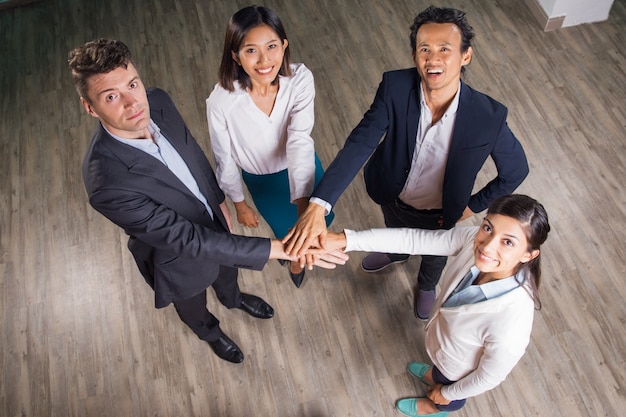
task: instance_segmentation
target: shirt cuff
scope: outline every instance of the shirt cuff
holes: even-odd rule
[[[332,206],[327,202],[319,198],[315,197],[310,197],[309,202],[318,204],[318,205],[322,206],[325,210],[325,216],[329,214],[332,210]]]
[[[346,246],[344,250],[346,252],[348,252],[354,250],[353,244],[352,246],[351,243],[355,243],[354,240],[356,240],[355,236],[356,232],[352,230],[348,229],[344,229],[343,231],[346,238]]]

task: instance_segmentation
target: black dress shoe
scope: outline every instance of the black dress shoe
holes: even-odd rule
[[[224,360],[234,363],[241,363],[244,359],[244,355],[236,344],[228,337],[223,333],[217,340],[213,341],[206,341],[210,346],[217,356]]]
[[[289,274],[291,279],[296,287],[300,288],[304,280],[305,274],[305,269],[304,269],[299,273],[292,273],[289,269]]]
[[[274,311],[272,307],[267,303],[259,297],[249,294],[241,293],[241,303],[238,308],[244,311],[250,315],[257,318],[266,319],[273,317]]]

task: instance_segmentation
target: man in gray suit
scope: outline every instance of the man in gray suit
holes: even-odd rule
[[[100,121],[83,162],[83,176],[90,203],[98,211],[124,230],[129,236],[128,246],[142,274],[155,293],[155,307],[162,308],[173,303],[180,318],[223,359],[235,363],[243,361],[242,350],[219,328],[219,320],[206,309],[206,288],[212,286],[222,304],[228,308],[238,308],[257,318],[270,319],[274,313],[272,307],[257,296],[241,293],[237,282],[238,268],[261,270],[269,259],[288,259],[280,241],[265,238],[231,235],[230,214],[206,156],[189,131],[168,94],[159,89],[146,90],[131,59],[131,54],[126,45],[119,41],[100,39],[74,49],[69,53],[69,64],[81,103],[87,112]]]

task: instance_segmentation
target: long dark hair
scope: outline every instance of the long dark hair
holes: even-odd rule
[[[275,31],[281,41],[288,38],[280,18],[274,12],[267,8],[262,6],[248,6],[235,13],[230,19],[226,30],[222,58],[218,74],[220,86],[229,91],[234,91],[234,81],[239,81],[241,85],[249,89],[252,87],[250,78],[246,72],[233,60],[232,53],[237,54],[241,47],[245,37],[252,28],[265,24]],[[291,76],[290,62],[291,64],[289,46],[284,51],[283,61],[280,69],[278,75],[287,76]]]
[[[528,243],[528,251],[539,250],[541,245],[546,241],[550,228],[547,212],[541,203],[528,196],[520,194],[513,194],[500,197],[492,202],[488,209],[487,214],[498,214],[513,218],[517,220],[521,223],[522,228],[525,232]],[[541,309],[541,304],[538,294],[538,289],[541,283],[541,268],[540,263],[541,251],[537,256],[528,262],[521,264],[518,270],[527,269],[529,274],[529,280],[531,295],[535,303],[537,309]]]

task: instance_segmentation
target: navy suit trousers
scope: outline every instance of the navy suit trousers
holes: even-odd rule
[[[397,198],[393,203],[381,206],[385,221],[386,226],[390,228],[402,228],[404,227],[430,230],[445,229],[442,225],[442,210],[417,210],[407,205]],[[421,263],[417,278],[417,284],[419,289],[426,290],[434,290],[440,278],[447,261],[447,256],[441,256],[421,255]],[[408,258],[409,255],[403,254],[389,254],[391,260],[402,260]]]

